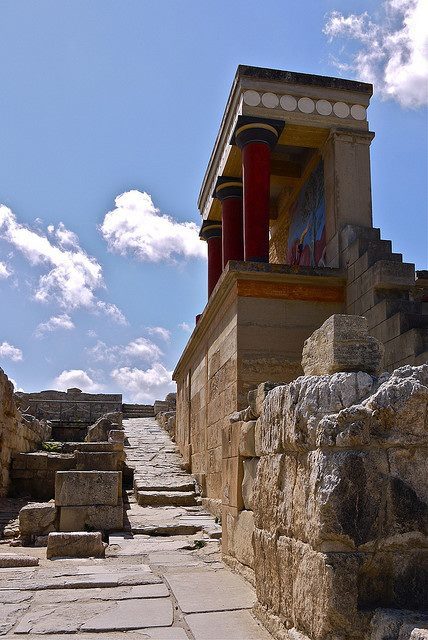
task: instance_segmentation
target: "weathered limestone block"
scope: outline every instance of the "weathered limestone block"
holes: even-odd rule
[[[51,428],[46,422],[37,420],[32,416],[23,417],[18,409],[14,395],[14,387],[0,367],[0,440],[1,444],[0,451],[0,496],[6,495],[10,487],[10,479],[9,474],[11,458],[19,452],[28,452],[37,449],[41,442],[49,438],[51,433]]]
[[[56,472],[55,489],[55,502],[56,506],[62,506],[105,505],[116,506],[120,495],[119,485],[121,481],[121,473],[110,471],[66,471],[66,472]]]
[[[275,615],[279,615],[280,611],[281,591],[281,575],[287,575],[287,568],[279,563],[277,549],[277,538],[275,534],[271,534],[265,531],[255,528],[253,533],[254,555],[254,565],[257,600],[271,612]]]
[[[358,606],[364,609],[374,609],[379,606],[398,609],[428,610],[428,589],[426,588],[428,571],[428,548],[421,548],[416,543],[412,549],[382,552],[361,555],[362,562],[358,577]]]
[[[222,463],[222,479],[223,489],[222,504],[237,507],[239,510],[243,508],[242,488],[243,472],[243,467],[242,460],[237,456],[230,458],[223,458]]]
[[[119,444],[123,445],[125,441],[125,432],[122,430],[113,429],[115,430],[110,430],[108,434],[108,442],[111,443]]]
[[[383,355],[383,345],[375,338],[368,335],[368,326],[366,317],[336,314],[327,319],[320,328],[315,331],[304,343],[302,359],[302,365],[305,375],[322,375],[345,371],[363,371],[375,375],[379,372]]]
[[[239,455],[239,451],[242,425],[247,423],[237,422],[231,422],[223,426],[222,431],[222,457],[225,458],[235,457]]]
[[[21,537],[44,535],[56,530],[56,526],[57,510],[54,503],[50,502],[51,503],[31,503],[23,507],[19,513],[19,527]]]
[[[125,457],[124,454],[116,452],[88,452],[76,451],[75,454],[76,466],[76,470],[81,471],[115,471],[119,470]]]
[[[332,631],[339,637],[348,637],[352,634],[357,637],[367,627],[364,617],[359,614],[357,607],[358,597],[358,571],[360,560],[359,555],[335,553],[324,554],[313,551],[308,545],[295,540],[280,538],[281,544],[278,540],[278,560],[292,556],[293,616],[295,626],[314,640],[324,640]],[[286,616],[287,612],[281,612]]]
[[[244,510],[239,512],[234,524],[233,539],[233,547],[232,554],[240,563],[254,569],[254,552],[253,545],[254,517],[252,511]]]
[[[428,640],[428,614],[421,612],[417,612],[408,610],[378,609],[375,613],[371,621],[370,627],[371,631],[370,640]]]
[[[285,454],[275,454],[261,457],[258,464],[257,477],[253,492],[253,501],[255,521],[255,526],[259,529],[269,532],[276,533],[279,525],[278,521],[279,507],[281,498],[280,487],[283,475],[283,470]]]
[[[286,385],[277,387],[270,392],[264,404],[260,421],[257,421],[255,433],[255,447],[257,456],[279,452],[289,448],[299,451],[317,446],[317,430],[322,417],[340,412],[343,408],[358,404],[368,397],[376,388],[377,380],[365,372],[347,372],[326,376],[303,376]]]
[[[383,535],[387,535],[388,509],[384,499],[389,487],[386,451],[366,451],[322,452],[318,450],[310,453],[306,458],[299,456],[292,505],[292,525],[291,530],[295,538],[311,543],[314,548],[327,551],[341,551],[352,550],[364,544],[367,548],[377,543],[381,526]],[[417,528],[423,528],[422,518]],[[409,525],[413,528],[413,522]]]
[[[417,367],[405,366],[395,370],[363,404],[371,413],[375,419],[371,435],[373,440],[377,440],[383,443],[394,444],[419,445],[428,445],[428,363]]]
[[[242,424],[240,432],[239,449],[239,454],[243,457],[255,457],[255,427],[256,421],[249,421]]]
[[[104,557],[105,553],[105,549],[107,545],[102,542],[102,537],[100,532],[80,532],[68,533],[57,532],[50,533],[48,538],[47,555],[48,559],[56,557]]]
[[[0,556],[0,568],[8,568],[36,566],[39,564],[39,558],[34,557],[32,556],[14,553],[2,553]]]
[[[88,428],[88,433],[85,439],[86,442],[108,442],[108,435],[111,430],[117,430],[122,428],[122,412],[110,412],[112,413],[107,413],[100,417],[93,425]]]
[[[123,530],[123,504],[121,502],[116,506],[106,506],[102,505],[92,506],[70,507],[61,507],[60,514],[59,531],[66,532],[92,530],[102,531]]]
[[[268,393],[274,388],[278,386],[281,386],[285,383],[267,381],[258,385],[257,388],[248,392],[248,397],[249,407],[255,419],[260,417],[264,401]]]
[[[257,474],[257,469],[259,458],[250,458],[243,460],[243,464],[244,474],[242,484],[242,493],[243,501],[245,509],[253,511],[254,509],[254,491]]]

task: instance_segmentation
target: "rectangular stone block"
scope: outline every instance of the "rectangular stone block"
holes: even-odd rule
[[[120,491],[121,473],[116,471],[61,471],[56,473],[55,486],[55,502],[56,506],[62,506],[105,505],[116,506],[121,493]]]
[[[254,567],[254,551],[253,544],[254,520],[253,511],[244,510],[239,512],[237,517],[234,522],[233,539],[233,555],[240,563],[253,569]]]
[[[223,458],[228,458],[237,456],[239,452],[239,443],[240,439],[241,429],[242,422],[238,421],[239,422],[232,422],[223,426],[222,433],[222,454]]]
[[[236,507],[241,510],[244,507],[242,495],[243,467],[242,460],[239,456],[236,457],[223,459],[222,470],[223,493],[222,502],[226,505]]]
[[[362,316],[339,314],[335,314],[326,320],[321,327],[314,332],[304,343],[302,358],[302,365],[306,376],[332,374],[336,372],[353,371],[362,371],[376,375],[379,371],[384,349],[380,342],[368,334],[368,327],[366,318]],[[357,284],[355,282],[348,287],[348,291]]]
[[[99,505],[95,507],[91,506],[71,507],[61,507],[60,512],[60,521],[59,530],[62,532],[67,532],[91,530],[103,531],[122,530],[123,526],[123,504],[121,503],[116,506],[109,506]]]
[[[102,536],[100,532],[79,532],[69,533],[55,532],[48,535],[47,558],[50,559],[56,557],[104,557],[106,545],[102,542]]]
[[[76,470],[83,471],[115,471],[119,470],[121,462],[121,454],[114,452],[88,452],[76,451],[75,454],[76,466]]]
[[[255,429],[256,421],[250,421],[242,423],[240,434],[239,449],[239,454],[243,457],[255,457]]]

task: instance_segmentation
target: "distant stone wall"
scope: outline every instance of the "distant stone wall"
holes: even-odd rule
[[[0,462],[1,466],[0,485],[0,496],[5,496],[8,492],[10,481],[10,464],[12,456],[16,453],[33,451],[39,446],[42,441],[47,440],[50,436],[51,431],[45,422],[34,419],[23,417],[17,407],[14,397],[14,389],[6,374],[0,368]]]
[[[96,394],[84,393],[77,389],[70,389],[65,392],[50,390],[34,393],[17,393],[16,397],[20,407],[24,412],[32,415],[39,419],[51,420],[52,424],[54,437],[62,440],[83,439],[85,432],[85,426],[92,424],[105,413],[122,412],[122,394]],[[77,436],[73,439],[73,428],[76,432]]]

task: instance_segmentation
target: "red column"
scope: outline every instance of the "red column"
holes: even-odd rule
[[[242,261],[244,259],[243,240],[243,217],[242,194],[242,181],[238,178],[230,178],[223,176],[218,178],[214,196],[220,200],[222,205],[222,260],[224,268],[230,260]]]
[[[208,299],[212,293],[222,272],[222,233],[221,222],[208,220],[203,223],[200,234],[200,237],[207,242],[208,254]]]
[[[270,202],[270,168],[271,150],[276,144],[279,134],[283,127],[283,123],[257,120],[241,117],[238,122],[234,137],[235,142],[242,151],[243,179],[243,209],[244,231],[244,257],[246,261],[269,262],[269,224]]]

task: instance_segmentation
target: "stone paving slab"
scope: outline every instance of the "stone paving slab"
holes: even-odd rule
[[[163,627],[161,628],[144,628],[139,630],[135,630],[116,632],[80,633],[76,633],[71,636],[73,640],[189,640],[189,637],[183,628],[179,627]],[[28,634],[21,636],[27,640],[60,640],[68,635],[48,634],[38,635],[32,634]],[[9,635],[1,636],[2,640],[17,640],[18,635]]]
[[[96,601],[86,602],[77,602],[49,605],[33,606],[30,611],[23,616],[14,631],[15,634],[27,634],[31,632],[37,634],[55,633],[60,634],[73,634],[80,630],[93,632],[104,631],[117,631],[131,629],[140,629],[146,627],[167,627],[173,624],[173,612],[171,600],[167,598],[149,599],[123,600],[115,602]]]
[[[42,603],[47,604],[95,600],[109,601],[113,600],[117,601],[122,600],[168,597],[170,593],[164,583],[157,584],[139,585],[127,587],[76,589],[63,589],[44,591],[40,591],[34,594],[33,602],[38,604]]]
[[[34,591],[54,589],[101,588],[147,584],[153,584],[160,583],[161,579],[157,576],[148,572],[143,572],[134,574],[129,572],[127,573],[119,574],[110,573],[82,576],[49,577],[42,574],[38,577],[30,580],[19,580],[17,579],[1,585],[3,590],[13,590]]]
[[[256,601],[254,590],[241,578],[226,569],[221,569],[216,571],[208,570],[202,570],[182,572],[175,574],[168,574],[166,578],[173,593],[176,598],[181,609],[185,613],[190,613],[216,611],[224,611],[238,609],[250,609]]]
[[[249,611],[237,610],[239,611],[227,611],[204,613],[192,614],[184,617],[189,626],[194,636],[195,640],[272,640],[270,634],[254,618]]]

